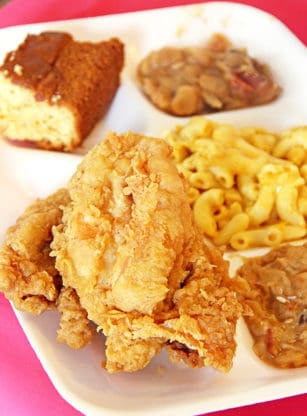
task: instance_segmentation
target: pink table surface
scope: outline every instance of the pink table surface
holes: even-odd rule
[[[0,293],[0,416],[77,416],[81,414],[63,400],[50,381],[22,331],[10,306],[6,299]],[[164,0],[118,0],[108,1],[90,0],[76,1],[54,0],[14,0],[0,8],[0,28],[15,25],[48,21],[86,17],[171,6],[192,3],[199,3],[204,1]],[[300,40],[307,45],[307,26],[306,22],[307,10],[307,0],[248,0],[240,2],[258,7],[274,15],[287,25]],[[307,416],[307,394],[284,399],[212,413],[211,416],[269,416],[273,415],[302,416]]]

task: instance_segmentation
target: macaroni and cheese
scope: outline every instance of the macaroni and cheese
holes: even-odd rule
[[[258,246],[276,246],[283,242],[306,236],[307,198],[307,126],[293,128],[279,135],[257,127],[245,127],[240,129],[228,124],[221,124],[199,116],[191,119],[186,125],[176,126],[174,130],[166,134],[166,140],[174,147],[174,156],[178,169],[188,180],[190,187],[188,194],[193,209],[195,220],[206,236],[219,246],[227,245],[238,251]]]

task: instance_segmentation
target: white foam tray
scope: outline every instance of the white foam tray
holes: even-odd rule
[[[78,152],[84,153],[103,138],[106,132],[111,129],[119,133],[129,130],[155,136],[179,123],[184,123],[186,119],[178,119],[162,113],[156,109],[142,96],[135,82],[135,68],[140,59],[151,50],[167,45],[203,45],[213,32],[226,33],[236,46],[246,47],[251,55],[270,64],[275,78],[284,88],[282,96],[272,104],[248,109],[209,115],[212,119],[234,123],[238,125],[259,125],[277,131],[307,122],[307,97],[306,78],[307,56],[306,49],[290,31],[274,17],[251,7],[229,3],[209,3],[195,5],[77,20],[14,27],[0,30],[0,62],[7,51],[14,49],[23,39],[27,33],[36,33],[46,30],[62,30],[71,32],[76,39],[96,41],[116,36],[122,39],[126,46],[126,62],[121,86],[108,114],[97,126]],[[221,374],[210,368],[193,370],[171,364],[164,353],[154,359],[147,368],[137,373],[109,375],[100,366],[104,349],[104,338],[97,335],[92,344],[77,352],[55,342],[58,317],[56,313],[48,312],[39,317],[35,317],[15,311],[20,323],[37,355],[57,390],[70,404],[83,413],[90,416],[107,415],[191,415],[275,399],[306,392],[307,380],[307,368],[288,370],[278,370],[264,364],[253,354],[251,338],[243,322],[239,322],[237,333],[238,348],[233,368],[229,374]],[[5,203],[0,204],[0,239],[4,237],[5,230],[34,198],[44,196],[65,184],[79,162],[82,155],[65,154],[13,147],[0,140],[0,197]]]

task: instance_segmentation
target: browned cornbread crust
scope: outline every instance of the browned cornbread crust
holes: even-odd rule
[[[97,43],[75,41],[70,34],[58,32],[44,32],[37,35],[28,35],[20,46],[14,51],[8,53],[0,70],[0,74],[12,84],[13,88],[20,88],[30,90],[37,104],[42,103],[67,109],[72,113],[74,122],[74,133],[71,138],[63,141],[61,139],[55,140],[48,136],[39,138],[30,137],[10,137],[9,129],[4,129],[4,135],[12,139],[34,142],[39,147],[70,151],[80,144],[108,109],[120,83],[120,73],[122,69],[124,60],[124,47],[121,41],[115,38]],[[5,112],[9,113],[10,102],[4,110],[0,108],[0,121],[5,124]],[[7,98],[2,96],[0,91],[0,99]],[[61,130],[57,133],[61,137]],[[52,129],[57,129],[56,124]],[[14,123],[18,123],[17,117]]]

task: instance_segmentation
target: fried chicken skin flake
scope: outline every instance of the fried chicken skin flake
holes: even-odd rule
[[[67,189],[61,189],[46,198],[37,200],[25,210],[23,214],[17,219],[16,224],[8,229],[5,240],[0,251],[0,290],[14,305],[16,309],[38,315],[48,309],[57,309],[60,313],[60,325],[57,338],[58,342],[64,342],[72,348],[77,349],[87,344],[92,339],[92,332],[86,312],[81,306],[76,292],[71,288],[63,287],[61,277],[55,267],[55,259],[50,256],[50,243],[53,237],[52,232],[52,227],[59,224],[62,218],[62,211],[61,207],[67,205],[70,199]]]
[[[34,314],[38,314],[55,305],[61,284],[61,279],[57,271],[54,266],[55,260],[49,256],[52,234],[51,229],[53,225],[57,225],[61,221],[62,213],[59,205],[68,203],[69,199],[69,195],[66,189],[61,189],[45,199],[38,199],[24,211],[24,213],[17,219],[16,224],[8,229],[5,240],[0,252],[0,291],[4,292],[5,296],[12,301],[16,308]]]
[[[79,298],[74,289],[67,287],[62,287],[61,291],[57,300],[57,309],[60,314],[60,326],[57,332],[57,341],[59,342],[66,343],[71,349],[81,349],[91,341],[93,337],[94,331],[89,322],[86,311],[80,304]]]
[[[56,258],[56,267],[62,277],[64,286],[74,288],[88,316],[106,336],[106,359],[105,368],[111,373],[122,371],[133,372],[145,367],[156,354],[166,347],[173,362],[182,360],[192,367],[211,366],[227,372],[231,367],[236,345],[234,337],[237,320],[241,313],[241,307],[229,285],[228,267],[218,250],[205,246],[194,223],[187,196],[185,182],[178,173],[172,159],[172,149],[165,141],[129,133],[120,136],[111,132],[103,142],[95,147],[86,155],[68,184],[68,189],[71,200],[63,209],[62,223],[53,228],[52,256]]]

